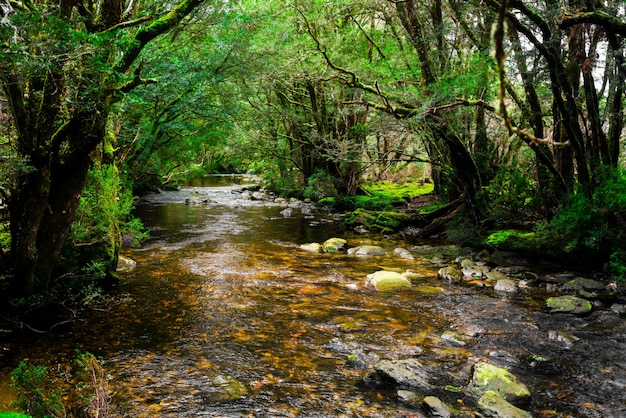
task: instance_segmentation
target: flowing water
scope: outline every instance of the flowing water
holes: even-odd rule
[[[388,255],[368,258],[336,254],[310,254],[299,249],[300,243],[321,242],[333,236],[345,236],[351,245],[371,243],[372,239],[344,233],[339,224],[328,214],[303,214],[295,207],[293,216],[283,216],[279,205],[253,200],[238,192],[246,179],[231,177],[215,177],[182,190],[149,197],[137,206],[137,213],[151,233],[142,247],[126,254],[137,262],[137,268],[121,274],[121,285],[106,309],[94,311],[70,328],[43,335],[23,346],[16,346],[0,370],[0,393],[7,395],[9,371],[22,359],[53,366],[71,361],[77,348],[101,356],[113,390],[111,415],[117,417],[420,417],[421,412],[399,404],[395,392],[367,387],[360,381],[377,360],[416,357],[438,370],[442,385],[462,387],[468,383],[472,364],[481,359],[508,366],[531,390],[534,398],[528,409],[536,416],[613,417],[626,416],[626,373],[624,320],[606,309],[586,318],[550,315],[541,311],[542,294],[532,291],[512,297],[497,296],[487,289],[450,284],[436,278],[437,267],[416,253],[416,261],[405,260],[393,254],[394,247],[415,245],[398,241],[380,240]],[[366,274],[385,268],[416,271],[421,277],[409,291],[382,293],[362,288]],[[473,409],[472,400],[459,393],[442,390],[436,394],[447,402]],[[205,205],[187,205],[184,200],[198,192],[210,199]],[[441,336],[449,330],[469,337],[467,342],[450,342]],[[554,329],[572,334],[574,343],[548,338]],[[523,360],[534,356],[550,359],[543,368]],[[0,396],[0,410],[7,408],[8,396]],[[245,391],[244,397],[224,403],[229,395],[238,395]]]

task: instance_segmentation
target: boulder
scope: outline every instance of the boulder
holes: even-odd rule
[[[409,260],[413,260],[415,259],[413,255],[412,255],[410,251],[404,248],[395,248],[393,252],[393,253],[397,255],[401,258]]]
[[[347,240],[340,238],[331,238],[327,240],[322,244],[323,252],[330,253],[334,253],[346,250],[347,244]]]
[[[438,277],[443,280],[446,280],[451,283],[459,283],[461,279],[462,275],[461,271],[455,267],[451,266],[441,268],[438,272]]]
[[[118,258],[118,262],[116,270],[117,272],[128,271],[134,269],[137,265],[136,261],[135,261],[130,258],[123,256],[119,256]]]
[[[321,244],[317,243],[309,243],[305,244],[301,244],[299,248],[305,251],[316,253],[321,253],[323,252],[323,248]]]
[[[381,270],[366,276],[365,283],[365,287],[373,288],[379,291],[389,291],[412,288],[411,282],[405,277],[397,272]]]
[[[466,390],[467,393],[477,399],[481,398],[486,392],[493,391],[507,401],[516,404],[521,404],[528,403],[530,399],[530,392],[524,384],[518,381],[517,377],[505,369],[485,362],[479,362],[474,365],[473,372],[473,376]]]
[[[498,292],[505,293],[516,293],[518,290],[518,286],[517,284],[514,280],[506,278],[498,280],[494,286],[494,290]]]
[[[381,256],[385,255],[385,251],[382,247],[373,245],[364,245],[362,246],[355,247],[348,250],[348,254],[353,254],[359,256]]]
[[[373,369],[368,373],[364,379],[365,383],[372,386],[413,388],[424,390],[430,390],[434,388],[430,382],[432,378],[426,367],[421,364],[417,359],[405,359],[403,360],[384,360],[375,365]]]
[[[545,302],[545,308],[552,313],[570,313],[580,315],[584,315],[590,313],[592,310],[593,306],[590,301],[574,296],[569,296],[552,297],[548,298]]]
[[[532,418],[532,415],[528,412],[516,407],[504,399],[495,392],[493,391],[487,391],[478,399],[478,410],[483,414],[480,416],[499,418]]]
[[[443,418],[447,418],[451,417],[451,408],[447,407],[439,398],[432,396],[426,396],[423,400],[422,405],[422,409],[426,412],[429,417]]]
[[[606,290],[606,286],[602,283],[598,281],[579,277],[573,279],[568,281],[561,286],[560,290],[565,293],[570,292],[574,293],[578,292],[582,290],[593,291],[601,291]]]
[[[424,398],[423,395],[407,390],[397,390],[397,396],[399,401],[406,405],[416,409],[419,408],[422,403]]]

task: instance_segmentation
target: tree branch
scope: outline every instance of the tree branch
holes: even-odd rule
[[[123,74],[129,69],[145,46],[147,44],[158,36],[165,33],[178,24],[181,20],[187,16],[197,7],[205,1],[203,0],[183,0],[175,7],[170,12],[156,20],[146,27],[139,30],[136,34],[130,45],[116,65],[114,70]]]
[[[580,24],[595,24],[601,26],[607,30],[622,36],[626,36],[626,23],[618,18],[602,11],[596,11],[592,12],[582,12],[572,16],[558,17],[557,22],[559,28],[564,29]]]

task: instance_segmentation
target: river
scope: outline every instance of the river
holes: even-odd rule
[[[626,417],[626,335],[623,318],[605,308],[587,317],[547,314],[540,308],[544,295],[540,290],[504,297],[482,288],[450,284],[437,278],[438,267],[415,252],[416,261],[402,259],[393,253],[394,248],[424,244],[361,236],[342,231],[340,223],[324,213],[302,215],[297,207],[292,216],[281,215],[282,206],[248,198],[246,194],[237,192],[247,183],[245,178],[223,176],[209,178],[178,191],[146,197],[135,209],[151,234],[139,249],[129,250],[124,254],[138,262],[135,269],[122,273],[119,289],[102,309],[92,311],[71,327],[38,337],[13,350],[18,353],[4,358],[0,372],[0,410],[8,408],[10,371],[22,359],[53,367],[73,361],[76,348],[101,356],[113,390],[111,405],[113,417],[420,417],[422,413],[401,404],[393,391],[369,388],[360,383],[368,368],[378,360],[416,357],[438,368],[449,386],[466,386],[472,364],[481,359],[507,365],[532,391],[532,416],[585,417]],[[363,288],[364,276],[382,268],[414,271],[423,277],[411,290],[384,294]],[[314,254],[300,250],[299,244],[324,241],[335,236],[344,236],[351,246],[372,243],[385,247],[385,257],[357,257],[344,254]],[[442,393],[445,401],[473,408],[472,401],[461,393]],[[239,400],[224,402],[224,393],[240,390],[232,382],[241,382],[245,392]],[[458,332],[471,337],[463,344],[442,338],[444,331]],[[205,205],[189,205],[184,201],[195,193],[209,198]],[[548,337],[556,330],[572,336],[571,342]],[[540,367],[527,359],[548,358]]]

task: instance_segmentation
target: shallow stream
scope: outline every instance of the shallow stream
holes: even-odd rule
[[[52,367],[73,360],[76,348],[101,356],[113,388],[112,409],[114,417],[420,417],[423,412],[401,405],[394,392],[371,388],[360,384],[367,370],[378,360],[416,357],[439,370],[447,385],[462,388],[470,377],[472,364],[481,359],[509,367],[532,391],[532,416],[615,417],[626,416],[626,333],[623,319],[606,308],[584,318],[543,313],[540,305],[545,295],[536,290],[506,297],[493,294],[489,289],[451,284],[437,279],[437,266],[416,252],[414,262],[394,255],[393,248],[435,243],[410,243],[344,233],[330,214],[301,215],[301,208],[294,208],[292,216],[283,216],[280,205],[251,199],[244,193],[238,193],[247,180],[233,177],[215,177],[178,191],[150,196],[137,206],[137,213],[151,233],[141,248],[126,253],[138,263],[136,269],[121,273],[122,284],[108,309],[93,312],[69,329],[39,337],[27,345],[12,348],[18,353],[0,360],[0,393],[7,395],[10,370],[22,359]],[[345,236],[351,246],[373,243],[384,246],[387,256],[366,258],[339,254],[314,254],[299,250],[299,244],[324,241],[334,236]],[[411,269],[423,276],[410,290],[385,294],[363,288],[365,275],[384,268],[402,270]],[[461,393],[442,390],[438,395],[446,401],[473,409],[472,401]],[[470,336],[464,344],[442,338],[446,330]],[[225,396],[243,389],[232,383],[239,381],[247,393],[237,401],[224,402]],[[195,193],[208,197],[206,204],[190,205],[184,201]],[[548,338],[554,329],[572,336],[571,342]],[[539,356],[550,360],[539,366],[528,360]],[[6,409],[10,396],[0,396],[0,410]]]

